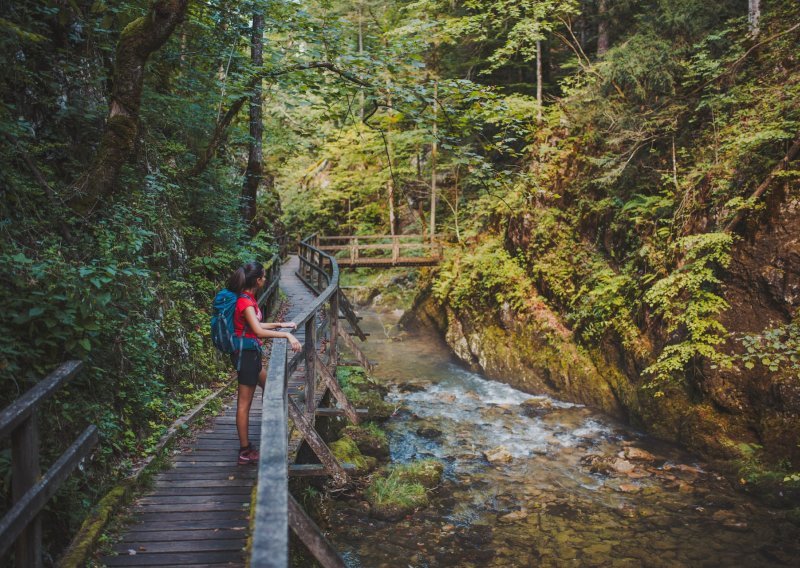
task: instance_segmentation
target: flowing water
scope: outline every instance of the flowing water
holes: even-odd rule
[[[432,496],[431,506],[395,524],[370,518],[365,504],[356,500],[336,500],[330,512],[331,539],[350,567],[516,566],[800,566],[800,528],[784,520],[784,513],[773,511],[737,490],[692,457],[582,406],[527,394],[464,369],[451,356],[447,346],[432,332],[399,333],[396,324],[398,314],[363,310],[364,326],[372,335],[363,347],[369,358],[380,363],[373,374],[391,389],[387,399],[400,409],[386,424],[393,463],[433,457],[445,464],[443,484]],[[486,459],[496,450],[494,464]]]

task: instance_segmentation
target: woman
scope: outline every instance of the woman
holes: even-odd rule
[[[292,322],[261,323],[262,315],[256,299],[256,293],[266,282],[266,273],[264,268],[259,262],[250,262],[235,271],[228,280],[227,289],[239,295],[234,312],[234,336],[254,339],[257,348],[238,351],[231,354],[231,361],[238,370],[238,390],[236,424],[240,445],[238,463],[242,465],[258,463],[259,452],[251,447],[248,434],[249,414],[257,384],[263,389],[266,381],[266,371],[263,367],[261,359],[261,338],[284,338],[288,340],[292,351],[298,352],[302,347],[299,341],[289,332],[273,331],[279,328],[296,329],[296,324]]]

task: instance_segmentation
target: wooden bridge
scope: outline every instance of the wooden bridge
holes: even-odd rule
[[[358,235],[356,236],[315,236],[313,244],[317,249],[333,256],[341,267],[429,266],[438,264],[442,257],[442,245],[436,238],[429,240],[420,235]]]
[[[326,421],[343,417],[355,425],[368,411],[352,407],[335,379],[342,345],[366,369],[370,365],[353,338],[365,339],[353,309],[339,287],[339,261],[315,245],[321,240],[312,235],[299,243],[298,252],[284,263],[278,254],[269,262],[268,285],[257,300],[266,314],[275,303],[279,286],[287,295],[291,306],[286,319],[298,323],[296,334],[304,348],[293,356],[284,339],[273,340],[264,395],[255,397],[250,418],[251,440],[260,446],[258,467],[237,465],[238,442],[235,425],[235,399],[172,460],[171,468],[154,476],[152,491],[134,501],[130,523],[112,554],[101,558],[107,566],[217,566],[288,567],[290,528],[323,567],[344,567],[343,561],[288,491],[288,476],[328,476],[336,487],[347,484],[352,465],[337,462],[321,435]],[[41,566],[41,533],[35,516],[66,475],[97,441],[96,429],[92,426],[38,484],[38,467],[34,410],[41,400],[80,370],[80,362],[71,362],[61,368],[0,415],[0,433],[13,435],[14,481],[28,479],[14,486],[14,508],[4,516],[0,530],[1,555],[16,540],[16,567]]]
[[[109,566],[141,566],[218,565],[286,568],[289,562],[289,531],[290,527],[324,567],[344,566],[339,556],[288,491],[288,476],[330,476],[336,485],[346,484],[351,465],[339,463],[315,428],[333,417],[344,416],[354,424],[365,411],[353,408],[340,389],[334,375],[339,356],[337,337],[361,360],[368,363],[339,320],[347,320],[354,334],[363,336],[348,302],[339,289],[337,262],[308,243],[308,238],[280,269],[280,283],[291,304],[287,319],[298,324],[296,336],[304,346],[301,352],[292,355],[285,339],[273,340],[266,387],[260,400],[257,396],[251,411],[251,439],[261,448],[258,467],[236,465],[238,446],[235,428],[235,405],[231,405],[199,436],[193,446],[174,459],[174,468],[156,475],[154,491],[135,502],[133,520],[115,551],[119,554],[102,559]],[[258,300],[263,305],[272,301],[278,274],[270,271],[271,283]],[[251,510],[251,492],[256,491]],[[250,535],[250,552],[245,552]],[[273,266],[281,266],[277,257]]]

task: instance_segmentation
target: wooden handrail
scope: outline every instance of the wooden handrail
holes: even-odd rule
[[[338,325],[339,287],[339,269],[336,260],[316,247],[317,235],[311,235],[299,243],[298,256],[300,260],[300,277],[319,295],[295,320],[298,326],[305,326],[305,343],[302,350],[289,360],[289,351],[286,339],[273,340],[263,401],[258,481],[253,514],[254,529],[249,566],[255,568],[286,568],[289,562],[288,528],[292,528],[325,568],[343,568],[344,564],[310,519],[299,510],[288,491],[288,417],[303,434],[304,438],[338,485],[347,482],[347,474],[314,429],[316,406],[315,391],[317,374],[321,372],[330,385],[330,373],[317,352],[316,338],[326,330],[317,326],[316,314],[324,310],[327,302],[331,304],[326,313],[328,330],[335,351],[335,338],[341,331]],[[288,376],[305,360],[305,405],[302,409],[288,394]],[[359,420],[355,409],[346,406],[350,419]],[[335,353],[326,363],[335,365],[336,357]]]
[[[332,236],[320,236],[318,237],[320,241],[333,240],[339,240],[362,239],[366,240],[373,239],[391,239],[395,238],[402,239],[418,239],[429,240],[428,236],[413,234],[402,234],[398,235],[356,235],[344,236],[340,235]]]
[[[54,394],[63,384],[71,379],[81,370],[83,365],[81,361],[74,360],[66,362],[3,410],[0,414],[0,436],[6,436],[32,415],[40,404]]]
[[[261,568],[287,568],[289,559],[288,525],[288,418],[286,389],[288,377],[286,362],[288,349],[286,339],[277,339],[273,340],[263,400],[258,481],[253,517],[254,528],[251,552],[250,566]]]
[[[0,521],[0,557],[2,557],[15,542],[15,565],[19,568],[39,568],[42,564],[41,521],[39,513],[70,473],[98,442],[98,433],[95,426],[89,426],[81,435],[56,461],[40,480],[39,440],[37,408],[82,369],[82,361],[70,361],[63,364],[0,413],[0,436],[11,436],[12,462],[12,506]]]

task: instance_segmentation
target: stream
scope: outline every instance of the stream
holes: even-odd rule
[[[399,463],[434,457],[445,464],[442,486],[432,494],[431,505],[396,523],[369,518],[367,504],[358,500],[334,499],[329,514],[330,537],[349,567],[402,567],[653,566],[800,566],[800,528],[784,520],[784,512],[774,511],[735,488],[692,456],[585,407],[522,392],[469,371],[453,358],[446,344],[431,331],[401,332],[396,325],[400,313],[363,309],[363,326],[371,335],[362,348],[378,365],[372,374],[390,389],[387,400],[398,406],[398,412],[384,426],[388,433],[392,462]]]

